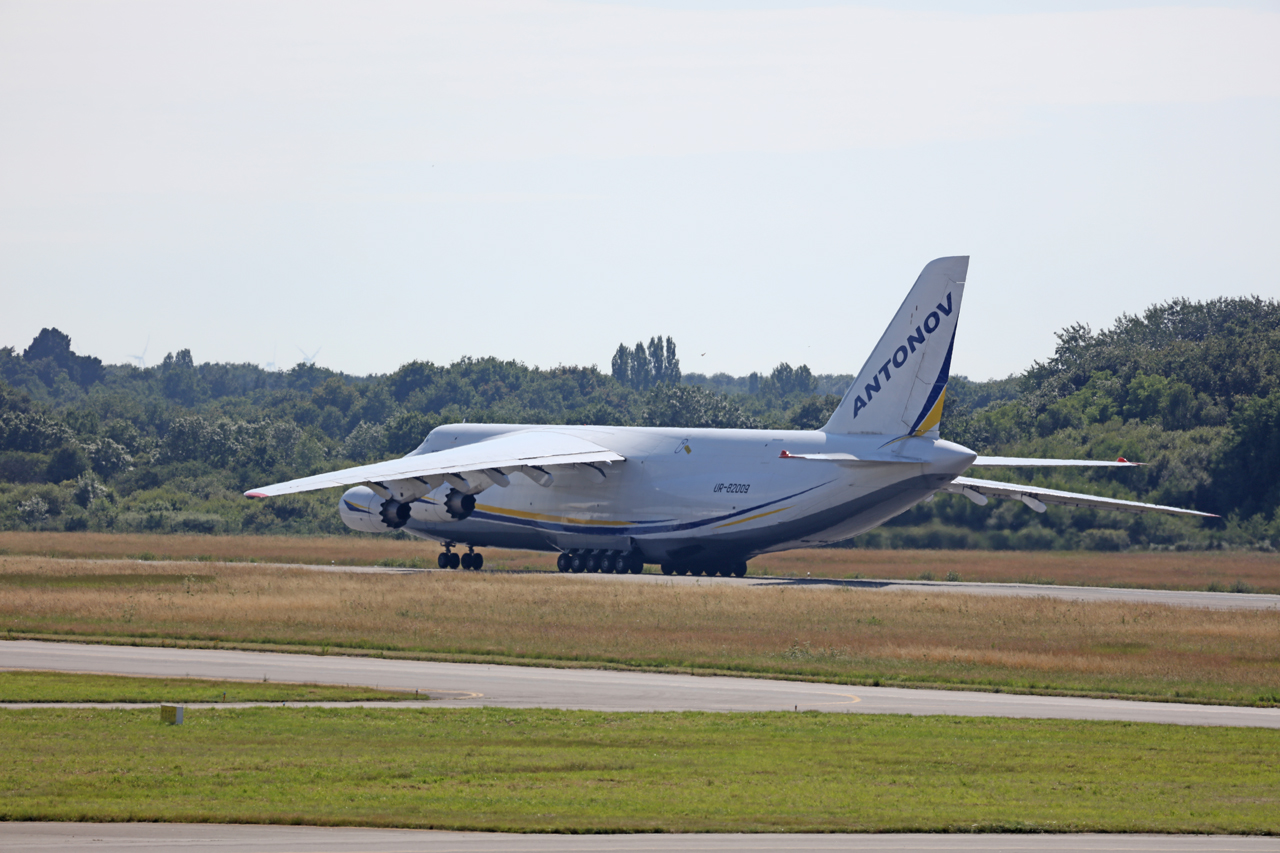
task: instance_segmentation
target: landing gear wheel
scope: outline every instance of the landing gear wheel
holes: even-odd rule
[[[686,566],[675,566],[674,569],[674,573],[678,575],[683,576],[690,574],[690,569]]]
[[[744,577],[747,572],[747,566],[746,562],[739,562],[732,565],[732,575],[736,577]]]
[[[614,573],[615,566],[613,557],[607,554],[603,554],[596,557],[601,573],[610,574]]]
[[[637,556],[628,557],[628,569],[631,574],[642,574],[644,567],[644,563],[643,558]]]
[[[622,554],[612,559],[613,568],[616,574],[626,574],[629,570],[630,562],[628,558]]]
[[[482,554],[478,552],[472,554],[472,569],[478,571],[484,567],[484,558]]]
[[[581,554],[576,554],[571,557],[570,565],[572,573],[581,573],[586,570],[587,564],[585,555]]]
[[[473,555],[470,553],[460,555],[460,564],[462,569],[470,571],[473,567]]]
[[[585,570],[589,573],[597,573],[599,570],[599,558],[593,554],[586,554],[584,560]]]
[[[669,564],[661,564],[661,570],[662,574],[670,576],[676,573],[675,567]]]
[[[450,554],[443,552],[438,555],[437,564],[439,569],[449,569],[449,560]]]
[[[448,568],[453,569],[459,568],[461,561],[461,557],[456,553],[451,553],[447,555],[448,561]]]
[[[556,565],[559,572],[564,573],[570,571],[572,558],[567,552],[561,552],[557,558]]]

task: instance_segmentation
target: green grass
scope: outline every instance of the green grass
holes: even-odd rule
[[[256,708],[188,711],[185,726],[164,726],[155,712],[62,709],[1,712],[0,819],[341,824],[531,831],[1049,831],[1280,833],[1280,731],[1089,722],[805,713],[609,713],[494,709],[367,710]]]
[[[243,702],[403,700],[414,696],[403,692],[324,685],[175,678],[138,678],[118,676],[26,671],[0,671],[0,702]]]

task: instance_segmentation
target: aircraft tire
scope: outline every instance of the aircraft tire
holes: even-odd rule
[[[661,564],[661,571],[663,575],[672,575],[676,573],[675,567],[670,564]]]
[[[632,574],[639,574],[643,572],[644,564],[643,559],[638,556],[626,557],[626,564],[627,570]]]
[[[461,557],[456,553],[448,554],[448,568],[453,569],[458,569],[461,562]]]
[[[613,557],[607,554],[601,554],[596,557],[596,562],[601,573],[610,574],[614,573],[615,566]]]
[[[472,560],[472,556],[469,552],[464,554],[460,555],[460,565],[463,570],[471,570],[473,565]]]
[[[473,555],[472,564],[473,570],[479,571],[483,568],[484,562],[484,558],[482,554],[477,552]]]
[[[732,575],[740,578],[745,576],[747,572],[747,566],[746,562],[738,562],[733,564],[732,569]]]
[[[586,557],[582,554],[574,554],[571,559],[570,563],[571,571],[574,573],[583,573],[586,569]]]
[[[559,572],[564,573],[570,571],[571,567],[571,556],[566,552],[561,552],[557,558],[556,565]]]
[[[445,569],[449,568],[449,555],[443,552],[438,555],[437,565],[439,569]]]

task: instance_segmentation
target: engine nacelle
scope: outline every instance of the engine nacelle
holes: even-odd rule
[[[442,497],[438,495],[431,495],[413,504],[413,518],[431,522],[451,522],[460,521],[471,515],[476,505],[476,498],[472,495],[467,495],[455,488],[450,488]]]
[[[428,496],[410,503],[384,499],[365,486],[357,486],[345,492],[339,502],[339,513],[344,524],[354,530],[376,533],[389,532],[405,526],[411,518],[419,521],[435,523],[460,521],[471,515],[476,505],[475,497],[451,487],[440,496]]]
[[[411,516],[412,504],[384,499],[367,487],[359,486],[345,492],[339,502],[339,515],[344,524],[354,530],[377,533],[388,532],[404,526]]]

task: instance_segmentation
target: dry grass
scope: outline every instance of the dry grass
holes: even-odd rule
[[[953,571],[964,581],[1056,583],[1070,585],[1199,590],[1214,588],[1230,589],[1238,580],[1259,592],[1280,593],[1280,554],[1252,552],[1138,552],[1106,553],[1082,551],[1055,552],[813,549],[766,555],[751,561],[751,572],[797,577],[805,576],[845,578],[854,577],[912,579],[927,573],[940,581]]]
[[[1202,590],[1212,588],[1231,589],[1238,581],[1260,592],[1280,593],[1280,555],[1251,552],[1086,552],[890,551],[851,549],[812,549],[765,555],[750,562],[751,573],[796,577],[875,578],[912,579],[928,573],[940,581],[953,571],[965,581],[1058,583],[1073,585]],[[0,532],[0,554],[40,555],[70,558],[124,558],[308,564],[433,566],[438,548],[431,543],[381,536],[263,537],[65,532],[8,532]],[[554,571],[554,555],[540,552],[485,549],[488,569]]]
[[[85,532],[44,532],[0,531],[0,554],[40,555],[53,557],[98,559],[121,558],[153,560],[208,560],[239,562],[358,565],[376,565],[381,563],[435,565],[435,558],[440,549],[432,543],[389,536],[223,536],[164,534],[124,534]],[[555,555],[535,552],[513,551],[486,552],[508,568],[530,568],[554,570]]]
[[[442,573],[363,575],[238,564],[160,564],[0,556],[0,627],[10,632],[151,637],[412,651],[432,655],[475,655],[501,659],[559,660],[768,673],[858,682],[957,684],[1280,704],[1280,613],[1200,610],[1146,604],[1098,603],[854,589],[595,583],[558,575]]]

